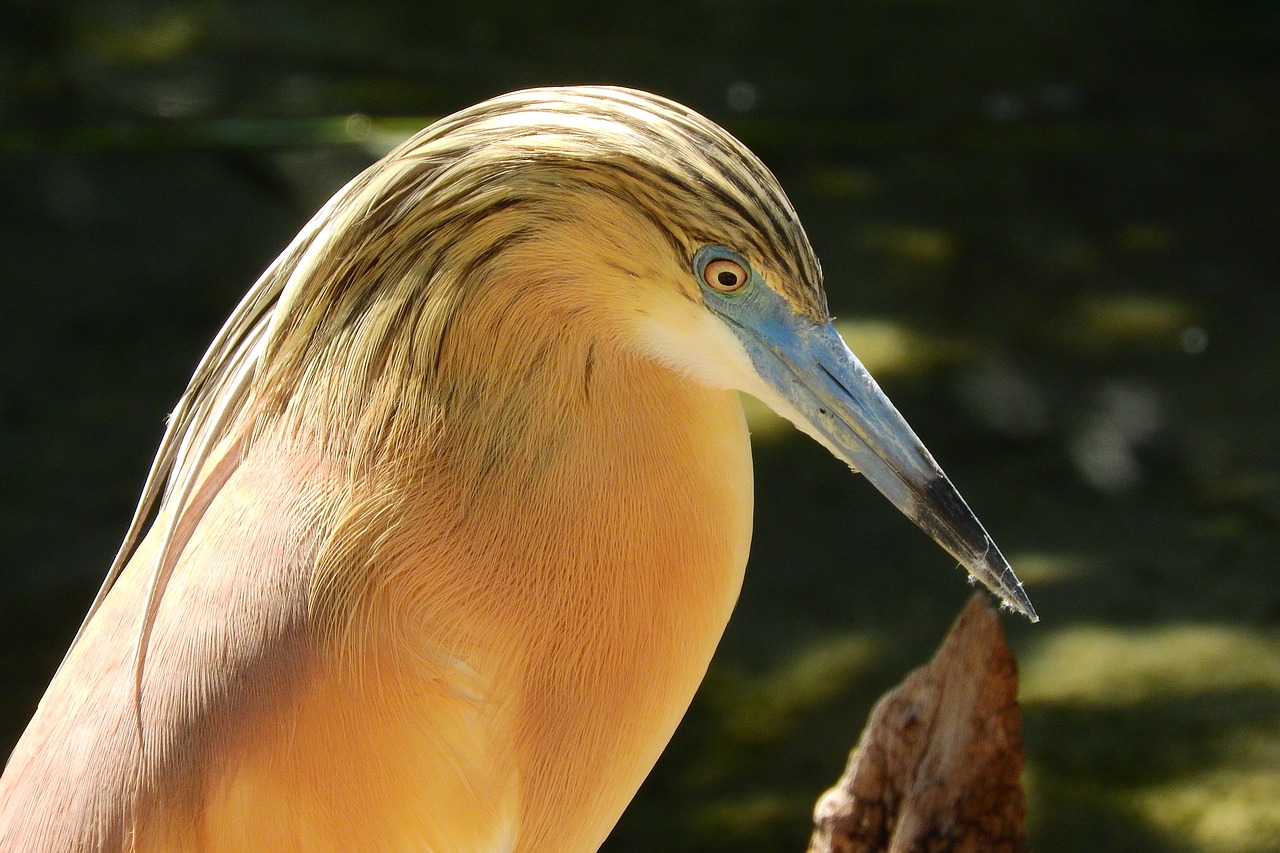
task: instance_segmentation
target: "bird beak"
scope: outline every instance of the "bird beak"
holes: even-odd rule
[[[1008,606],[1035,622],[1039,620],[1021,582],[983,527],[933,457],[830,323],[817,323],[795,313],[778,294],[765,286],[742,298],[706,298],[708,307],[726,321],[744,346],[760,378],[774,394],[761,395],[773,407],[863,475],[902,512],[910,518]]]

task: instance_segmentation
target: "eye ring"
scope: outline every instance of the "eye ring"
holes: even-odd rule
[[[712,260],[706,264],[701,273],[701,278],[704,284],[714,290],[723,293],[733,293],[742,289],[749,280],[749,273],[743,265],[732,259],[722,257]]]

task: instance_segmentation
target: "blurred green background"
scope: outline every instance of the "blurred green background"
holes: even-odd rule
[[[490,95],[534,84],[604,82],[642,87],[678,99],[720,121],[761,155],[786,185],[824,263],[832,307],[848,339],[933,450],[1025,579],[1044,622],[1005,621],[1020,662],[1033,845],[1037,851],[1189,851],[1251,853],[1280,850],[1280,183],[1280,3],[1200,0],[897,0],[622,3],[441,2],[2,0],[0,7],[0,371],[0,756],[20,733],[116,548],[169,409],[210,337],[250,283],[329,194],[409,130]],[[756,543],[741,603],[704,688],[666,755],[606,846],[607,851],[802,851],[814,798],[836,778],[875,698],[928,656],[970,592],[952,561],[819,447],[755,410],[758,492]]]

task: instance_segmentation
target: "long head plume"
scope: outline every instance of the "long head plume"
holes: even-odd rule
[[[760,253],[751,262],[778,271],[778,290],[798,314],[819,322],[827,319],[820,269],[791,205],[770,173],[745,147],[701,116],[662,98],[621,88],[587,87],[520,91],[468,108],[427,128],[351,181],[326,204],[248,292],[215,338],[172,414],[126,536],[86,619],[87,626],[134,553],[150,522],[161,534],[136,647],[135,697],[141,734],[141,692],[150,632],[170,576],[204,509],[269,424],[307,433],[322,446],[341,438],[350,477],[394,468],[447,415],[450,404],[466,405],[482,355],[451,346],[451,330],[486,294],[491,314],[518,307],[519,289],[501,293],[494,279],[510,252],[551,243],[539,239],[575,217],[591,217],[590,198],[624,204],[663,237],[654,252],[667,253],[684,268],[700,243],[733,241]],[[568,271],[583,260],[552,246],[540,260]],[[644,264],[644,259],[620,258],[612,262]]]

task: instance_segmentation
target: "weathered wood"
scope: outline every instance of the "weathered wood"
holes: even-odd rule
[[[1006,644],[999,617],[982,594],[975,595],[961,613],[932,661],[911,674],[878,702],[839,782],[818,800],[809,853],[1019,853],[1026,850],[1025,801],[1020,782],[1023,763],[1015,661]]]

